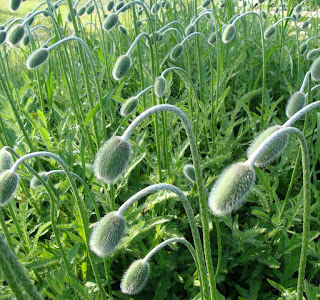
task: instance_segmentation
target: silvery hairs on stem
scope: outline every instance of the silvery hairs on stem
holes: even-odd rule
[[[7,38],[7,42],[13,46],[17,45],[23,38],[25,34],[25,31],[24,26],[27,24],[31,25],[30,24],[30,20],[31,22],[34,18],[34,17],[40,14],[48,14],[51,18],[57,28],[59,28],[59,27],[53,15],[49,11],[45,10],[40,10],[29,15],[25,20],[21,19],[15,19],[13,23],[9,25],[9,27],[5,30],[7,31],[16,21],[20,21],[23,20],[23,22],[22,23],[15,26],[8,32]]]
[[[219,178],[214,185],[209,195],[209,206],[213,214],[219,216],[223,216],[242,205],[245,200],[245,198],[250,191],[254,184],[256,175],[253,166],[257,164],[262,158],[271,156],[270,152],[275,148],[274,144],[279,144],[288,138],[289,133],[300,130],[295,128],[278,126],[275,130],[269,130],[268,135],[264,136],[263,140],[255,149],[245,162],[238,162],[233,164],[222,172]],[[277,152],[272,154],[277,155]]]
[[[147,283],[150,271],[150,267],[148,261],[151,257],[161,249],[166,246],[172,243],[178,242],[182,243],[187,246],[192,255],[197,265],[197,262],[194,248],[189,242],[182,238],[171,238],[161,243],[150,251],[143,259],[140,259],[133,262],[123,276],[120,287],[123,294],[135,295],[141,292]]]
[[[22,164],[28,159],[35,157],[47,157],[52,158],[58,162],[62,167],[67,175],[71,175],[70,172],[64,162],[58,156],[54,154],[49,152],[42,151],[40,152],[35,152],[27,154],[21,157],[13,164],[11,168],[4,171],[0,173],[0,207],[7,205],[12,198],[18,186],[19,181],[19,177],[17,173],[17,170],[20,164]]]
[[[90,237],[90,248],[95,254],[101,257],[105,257],[111,255],[121,240],[125,232],[126,224],[124,214],[133,203],[148,195],[161,190],[174,192],[179,197],[187,213],[188,218],[191,225],[193,235],[196,234],[193,219],[194,217],[189,201],[180,189],[170,184],[161,183],[152,185],[143,189],[131,197],[122,204],[117,211],[112,211],[106,214],[100,221],[96,223]]]
[[[142,37],[146,37],[149,41],[150,39],[149,34],[142,32],[135,39],[129,48],[126,54],[125,55],[121,55],[117,60],[114,66],[112,71],[112,75],[115,80],[120,81],[126,74],[130,68],[132,64],[132,61],[130,57],[131,54],[137,44]]]
[[[94,166],[94,173],[98,180],[100,180],[108,184],[116,182],[119,177],[125,170],[130,160],[131,156],[131,146],[129,142],[129,139],[133,131],[144,119],[148,117],[154,113],[162,111],[170,111],[174,113],[179,116],[182,120],[185,126],[189,126],[190,124],[188,119],[184,113],[178,108],[172,105],[166,104],[160,104],[150,108],[145,111],[130,124],[122,136],[115,136],[111,138],[102,145],[97,154],[95,159]]]
[[[67,42],[72,41],[76,41],[80,43],[83,47],[89,59],[90,64],[94,71],[95,66],[89,49],[86,43],[81,39],[75,36],[70,36],[72,37],[67,37],[51,45],[50,47],[46,48],[40,48],[36,50],[30,54],[26,61],[26,65],[28,69],[32,70],[37,68],[43,64],[48,60],[51,49],[52,50],[64,43]]]
[[[125,101],[122,105],[120,111],[120,115],[124,117],[126,117],[131,114],[132,114],[134,110],[135,110],[139,103],[139,100],[140,96],[147,92],[151,89],[153,88],[153,86],[149,86],[137,94],[137,95],[130,98]]]

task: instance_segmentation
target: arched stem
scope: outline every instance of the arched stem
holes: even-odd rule
[[[199,195],[200,213],[203,230],[203,237],[205,258],[208,272],[209,279],[214,280],[213,264],[212,260],[210,242],[209,226],[208,211],[208,205],[206,199],[206,194],[204,188],[201,172],[201,165],[196,142],[189,119],[187,117],[180,109],[172,105],[166,104],[161,104],[150,108],[144,112],[131,123],[123,134],[122,138],[127,141],[130,137],[134,129],[145,119],[151,115],[157,112],[165,111],[169,111],[175,113],[181,120],[187,133],[188,138],[190,143],[190,147],[193,160],[193,164],[195,168],[196,182]],[[212,281],[209,288],[214,289],[213,293],[215,293],[215,286],[212,286]],[[204,287],[205,291],[206,295],[208,292],[206,287]]]
[[[299,129],[291,127],[283,127],[268,137],[252,154],[247,161],[252,167],[258,158],[263,154],[264,150],[268,148],[274,141],[282,136],[287,135],[291,133],[295,134],[298,138],[300,143],[302,156],[303,178],[303,223],[302,244],[299,267],[298,275],[297,298],[299,300],[303,300],[304,283],[305,271],[307,259],[307,253],[309,241],[310,221],[310,208],[311,204],[310,193],[310,176],[309,155],[308,146],[303,134]]]
[[[192,208],[188,199],[182,191],[178,188],[170,184],[162,183],[159,184],[155,184],[143,189],[131,197],[121,205],[117,212],[121,217],[129,207],[135,202],[148,195],[156,192],[160,190],[169,191],[173,192],[178,196],[182,203],[187,215],[188,221],[190,225],[195,246],[196,252],[196,257],[198,264],[201,284],[205,286],[204,280],[206,280],[206,271],[205,262],[203,254],[203,250],[202,246],[199,231],[195,219],[194,213]]]
[[[172,243],[178,242],[183,244],[187,246],[187,247],[191,253],[196,264],[197,262],[197,261],[194,248],[193,247],[188,241],[183,238],[171,238],[161,243],[155,247],[144,257],[143,261],[144,263],[148,262],[149,259],[161,249],[168,245]]]

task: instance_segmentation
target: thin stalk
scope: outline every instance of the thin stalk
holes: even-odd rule
[[[310,193],[310,174],[309,157],[309,153],[307,143],[302,132],[296,128],[290,127],[285,127],[280,129],[268,137],[254,152],[249,158],[247,162],[252,166],[259,157],[263,154],[264,150],[268,148],[274,141],[276,139],[288,134],[292,133],[296,135],[300,142],[302,158],[303,178],[303,222],[302,245],[298,274],[297,297],[298,300],[302,300],[303,298],[304,285],[305,271],[307,259],[307,253],[309,241],[310,221],[310,208],[311,204]]]
[[[6,242],[2,234],[0,232],[0,251],[2,259],[4,260],[6,265],[11,269],[13,274],[25,291],[30,298],[31,299],[38,300],[42,300],[44,299],[35,287],[23,268],[16,256],[12,251]]]
[[[152,107],[144,112],[131,123],[123,134],[122,138],[127,141],[130,137],[134,128],[138,126],[142,121],[154,113],[161,111],[170,111],[176,114],[181,120],[186,130],[190,146],[193,162],[195,169],[197,187],[199,195],[200,212],[201,220],[203,228],[203,235],[204,249],[206,264],[208,269],[209,283],[211,290],[211,295],[213,299],[215,294],[214,275],[210,243],[209,223],[208,214],[208,205],[206,199],[206,194],[204,188],[201,172],[201,165],[196,142],[189,119],[187,117],[180,109],[172,105],[166,104],[163,104]]]
[[[204,286],[203,297],[208,297],[209,295],[204,293],[209,287],[206,278],[206,271],[205,262],[203,254],[203,250],[202,246],[199,231],[195,219],[194,213],[192,208],[188,199],[182,191],[178,188],[174,186],[169,184],[162,183],[160,184],[155,184],[144,189],[140,191],[123,203],[117,211],[117,212],[121,217],[129,207],[135,202],[149,194],[156,192],[160,190],[165,190],[170,191],[176,194],[180,199],[186,212],[187,217],[190,225],[195,246],[196,254],[196,259],[198,263],[201,284]]]

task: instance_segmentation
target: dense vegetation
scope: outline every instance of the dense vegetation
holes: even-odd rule
[[[0,11],[0,112],[0,299],[269,299],[316,299],[320,297],[319,183],[320,127],[317,82],[320,78],[318,1],[215,1],[209,0],[133,1],[32,1],[8,0]]]

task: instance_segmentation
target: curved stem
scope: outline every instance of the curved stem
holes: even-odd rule
[[[178,242],[183,244],[187,246],[187,247],[191,253],[196,263],[197,263],[197,261],[194,248],[193,247],[188,241],[183,238],[171,238],[161,243],[157,246],[155,247],[144,257],[143,262],[145,263],[156,253],[161,249],[168,245],[172,243]]]
[[[156,192],[160,190],[170,191],[176,194],[180,199],[186,212],[187,217],[190,225],[195,246],[196,252],[196,257],[198,264],[200,279],[202,285],[207,285],[206,281],[206,270],[201,241],[199,231],[196,222],[193,210],[188,199],[182,191],[178,188],[170,184],[162,183],[158,184],[155,184],[143,189],[131,197],[121,205],[117,212],[121,217],[125,212],[133,203],[150,194]]]
[[[293,125],[293,124],[307,113],[312,110],[318,107],[320,107],[320,101],[316,101],[306,106],[297,112],[285,122],[282,126],[283,127],[289,127]]]
[[[204,188],[201,171],[201,166],[197,146],[190,122],[186,115],[178,108],[172,105],[166,104],[160,104],[162,105],[157,105],[145,111],[130,124],[124,133],[122,137],[124,140],[128,141],[133,130],[145,119],[154,113],[162,111],[170,111],[176,114],[182,121],[186,131],[190,144],[190,148],[195,169],[197,187],[199,195],[200,213],[203,230],[203,234],[204,250],[206,263],[208,270],[209,281],[212,294],[215,293],[215,286],[213,286],[214,275],[213,268],[210,243],[209,223],[208,214],[208,205],[206,201],[206,194]],[[203,292],[206,296],[207,291]]]
[[[303,199],[304,203],[303,208],[303,223],[302,244],[298,274],[297,299],[302,300],[303,298],[304,285],[305,271],[307,259],[307,253],[309,241],[310,221],[310,208],[311,204],[310,193],[310,174],[309,157],[309,153],[307,143],[302,132],[296,128],[290,127],[285,127],[280,129],[268,137],[254,152],[247,161],[252,166],[259,157],[263,154],[264,150],[272,144],[274,140],[280,137],[291,133],[295,134],[298,138],[300,143],[301,149],[302,158],[303,176]]]
[[[75,196],[77,204],[79,209],[82,228],[84,233],[84,238],[89,259],[100,291],[104,299],[106,299],[106,295],[100,278],[96,264],[95,264],[93,255],[90,249],[89,242],[89,230],[88,217],[86,213],[84,204],[78,192],[78,189],[68,168],[61,158],[54,154],[50,152],[40,151],[42,152],[36,152],[25,155],[17,160],[14,164],[11,169],[14,173],[16,169],[17,169],[19,165],[27,159],[34,157],[47,157],[52,158],[59,163],[62,168],[65,172],[68,178]]]

